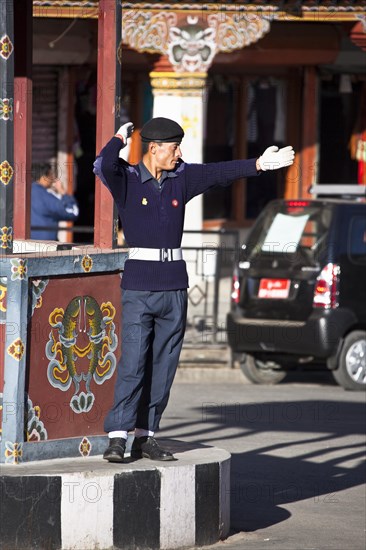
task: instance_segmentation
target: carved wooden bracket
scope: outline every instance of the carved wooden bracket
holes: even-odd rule
[[[245,47],[260,40],[270,29],[270,19],[260,15],[249,13],[228,14],[224,13],[175,12],[167,11],[124,10],[122,16],[122,43],[139,52],[158,53],[167,56],[171,65],[176,72],[201,73],[207,72],[217,52],[222,52],[228,53]]]

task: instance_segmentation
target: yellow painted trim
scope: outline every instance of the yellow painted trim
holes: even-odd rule
[[[148,74],[152,78],[180,78],[178,79],[187,78],[205,78],[207,77],[207,73],[203,72],[192,73],[188,72],[184,72],[180,73],[176,72],[153,71]]]
[[[65,7],[37,6],[33,6],[33,17],[42,18],[67,18],[72,19],[76,18],[85,19],[98,19],[99,10],[95,8],[71,7]]]
[[[275,21],[303,22],[320,23],[330,23],[350,21],[358,21],[360,15],[366,16],[366,11],[365,10],[352,13],[345,13],[341,14],[336,12],[330,12],[320,11],[316,13],[303,13],[300,17],[292,16],[286,13],[278,15],[274,20]]]
[[[326,6],[318,8],[316,11],[302,10],[299,15],[292,15],[285,11],[278,11],[275,3],[262,6],[255,4],[249,4],[243,5],[239,3],[232,5],[227,3],[223,4],[216,3],[204,3],[205,9],[201,5],[193,6],[188,9],[182,9],[179,4],[170,4],[168,7],[167,2],[161,0],[161,4],[165,7],[163,10],[151,5],[151,2],[142,3],[144,2],[134,3],[133,10],[146,11],[150,13],[161,13],[161,11],[173,11],[178,14],[193,14],[201,16],[203,19],[207,15],[220,13],[230,15],[250,14],[254,13],[259,16],[270,18],[274,21],[307,22],[319,23],[330,22],[337,22],[359,20],[360,15],[366,16],[366,4],[362,7],[355,6],[353,10],[345,12],[346,6],[340,6],[332,11]],[[122,3],[122,7],[126,10],[132,9],[129,2]],[[185,4],[191,6],[188,0]]]
[[[208,3],[204,5],[208,8],[202,10],[202,6],[185,10],[181,8],[179,4],[171,4],[167,7],[167,3],[162,0],[164,7],[164,11],[171,11],[182,14],[199,14],[204,18],[206,14],[222,13],[230,15],[237,14],[250,14],[254,12],[259,16],[269,17],[276,21],[305,22],[321,23],[328,22],[337,22],[359,20],[360,15],[366,16],[366,7],[356,7],[348,12],[341,11],[342,5],[332,11],[325,7],[321,7],[315,11],[303,10],[299,16],[292,15],[284,11],[277,11],[275,5],[260,6],[255,4],[248,4],[244,6],[239,3],[233,5]],[[98,18],[99,9],[89,7],[33,6],[33,16],[41,18]],[[154,13],[159,13],[163,10],[149,7],[150,2],[134,4],[133,10],[147,11]],[[128,9],[132,9],[127,2],[122,8]]]

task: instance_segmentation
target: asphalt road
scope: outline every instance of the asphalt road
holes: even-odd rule
[[[276,386],[257,386],[242,382],[213,382],[205,383],[204,379],[193,383],[175,382],[158,436],[217,446],[227,450],[232,454],[230,494],[231,504],[231,533],[227,540],[206,548],[229,550],[245,549],[308,550],[312,549],[327,550],[366,550],[365,440],[366,422],[365,393],[347,392],[333,383],[329,375],[308,374]]]

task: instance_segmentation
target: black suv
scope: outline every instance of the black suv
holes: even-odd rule
[[[332,372],[338,384],[349,390],[366,390],[366,201],[356,195],[365,196],[366,186],[319,185],[312,188],[317,199],[303,200],[275,200],[268,204],[254,224],[234,270],[232,296],[232,307],[227,319],[228,342],[234,358],[239,360],[244,374],[253,383],[276,383],[282,380],[288,370],[300,365],[326,365]],[[343,196],[339,198],[329,196],[341,191]]]

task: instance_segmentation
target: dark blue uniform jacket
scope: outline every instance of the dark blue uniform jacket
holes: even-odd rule
[[[204,164],[189,164],[181,161],[174,170],[167,172],[168,177],[160,192],[152,180],[142,181],[139,167],[131,165],[119,158],[122,141],[114,136],[102,150],[94,164],[94,171],[111,192],[117,206],[126,241],[130,247],[163,248],[180,248],[184,223],[185,205],[194,197],[217,185],[227,186],[237,179],[257,175],[256,159],[238,160]],[[126,263],[122,281],[122,288],[134,290],[143,290],[158,291],[184,289],[188,287],[188,277],[184,260],[165,262],[128,259]]]

